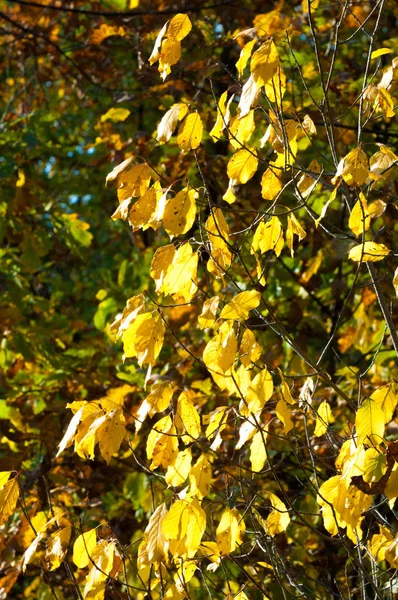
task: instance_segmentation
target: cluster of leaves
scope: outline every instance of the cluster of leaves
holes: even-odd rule
[[[398,542],[395,502],[398,495],[397,381],[398,336],[393,308],[398,289],[395,249],[398,156],[395,151],[398,62],[398,39],[391,37],[391,23],[398,15],[396,7],[385,3],[280,2],[270,12],[250,1],[175,7],[172,2],[106,2],[79,2],[70,9],[45,2],[1,2],[3,61],[2,91],[7,103],[0,143],[7,150],[0,166],[6,193],[1,205],[4,267],[2,367],[0,509],[3,528],[1,595],[20,599],[189,598],[392,598],[397,594]],[[114,194],[117,190],[118,205],[109,221]],[[133,73],[127,48],[135,55]]]

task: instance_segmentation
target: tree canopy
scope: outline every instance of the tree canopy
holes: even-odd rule
[[[303,598],[392,599],[398,595],[398,525],[395,504],[398,493],[397,245],[398,149],[398,5],[391,0],[364,1],[284,0],[271,5],[257,0],[119,0],[62,2],[58,0],[0,0],[1,95],[0,146],[1,329],[0,362],[0,599],[31,600],[185,599],[248,600]]]

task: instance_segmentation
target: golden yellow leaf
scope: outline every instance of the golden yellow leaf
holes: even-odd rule
[[[229,303],[224,306],[221,313],[220,318],[225,319],[246,319],[250,311],[259,306],[261,298],[260,292],[253,290],[238,293]]]
[[[348,257],[352,260],[356,262],[374,262],[382,260],[386,256],[391,252],[384,244],[380,244],[373,242],[364,242],[363,244],[359,244],[353,247],[350,251]]]
[[[211,447],[214,451],[219,446],[218,442],[222,443],[222,439],[220,435],[226,425],[226,421],[229,410],[227,406],[218,407],[207,416],[208,423],[207,427],[205,431],[205,436],[209,441],[215,433],[216,435],[215,442],[217,442],[215,445],[213,441],[213,443]]]
[[[189,15],[179,13],[174,16],[169,23],[167,30],[167,35],[173,38],[178,41],[181,41],[188,35],[192,28],[192,24],[188,16]]]
[[[230,555],[236,548],[242,544],[245,531],[245,524],[242,517],[236,508],[226,508],[223,513],[216,531],[216,542],[221,555]]]
[[[232,180],[232,185],[241,184],[245,184],[255,173],[258,167],[258,158],[254,149],[241,149],[234,154],[228,162],[227,171],[228,177]]]
[[[167,415],[158,421],[153,427],[147,439],[146,447],[147,459],[153,459],[149,469],[153,470],[160,465],[167,469],[169,465],[173,464],[178,453],[178,442],[177,431],[169,415]]]
[[[185,233],[190,230],[195,220],[196,212],[196,200],[199,194],[193,189],[187,186],[167,202],[164,212],[163,219],[164,228],[171,238]]]
[[[203,131],[203,126],[201,118],[198,112],[195,111],[187,116],[180,127],[177,139],[177,143],[183,152],[187,152],[191,149],[196,149],[201,143]]]
[[[231,119],[229,125],[228,130],[229,136],[229,140],[232,147],[238,149],[242,148],[252,135],[255,129],[254,110],[251,110],[247,115],[240,117],[236,116]]]
[[[395,381],[391,381],[388,385],[382,386],[373,392],[370,398],[378,404],[382,409],[384,413],[384,422],[387,423],[392,419],[395,409],[398,403],[398,385]]]
[[[362,476],[364,481],[370,484],[378,482],[383,476],[387,470],[386,457],[382,452],[380,452],[375,448],[370,448],[366,450],[365,455],[364,471]]]
[[[266,200],[273,201],[278,195],[282,191],[283,185],[281,179],[282,171],[276,168],[274,163],[270,162],[267,170],[263,174],[261,181],[262,197]]]
[[[266,430],[262,429],[256,432],[252,440],[250,447],[250,455],[251,467],[254,472],[260,472],[264,467],[265,462],[267,458],[266,443],[268,434]]]
[[[162,531],[162,524],[168,513],[165,503],[162,503],[154,512],[149,519],[148,524],[145,530],[145,537],[147,541],[146,547],[148,560],[150,563],[154,563],[158,565],[162,562],[167,560],[167,551],[168,545]]]
[[[139,365],[148,364],[153,366],[161,350],[163,343],[165,327],[160,314],[146,313],[142,313],[137,315],[132,323],[122,335],[125,358],[136,357]]]
[[[288,225],[286,233],[286,242],[291,252],[292,258],[294,254],[293,246],[294,236],[295,233],[297,235],[300,241],[306,237],[306,233],[297,220],[293,213],[287,217],[287,222],[288,220]]]
[[[176,103],[165,113],[160,122],[157,129],[157,135],[156,140],[161,144],[167,143],[172,135],[179,121],[180,121],[184,118],[188,111],[188,105],[184,103]]]
[[[285,504],[274,494],[268,491],[267,495],[269,498],[273,509],[266,519],[266,531],[269,535],[274,536],[285,531],[290,523],[290,516]]]
[[[199,547],[206,527],[206,516],[197,499],[184,500],[180,499],[173,504],[162,524],[162,530],[165,537],[169,542],[169,548],[171,553],[174,557],[178,556],[192,558],[195,554]]]
[[[172,37],[167,37],[162,43],[160,52],[158,69],[161,77],[163,81],[164,81],[171,71],[171,66],[177,63],[181,56],[181,43]]]
[[[97,430],[96,436],[99,443],[100,452],[105,461],[106,461],[108,465],[112,457],[119,449],[127,434],[125,420],[122,409],[117,409],[107,413],[106,418]]]
[[[50,572],[59,567],[67,553],[72,530],[71,526],[67,526],[51,534],[47,541],[47,546],[45,555],[46,565]]]
[[[190,443],[199,437],[201,433],[200,417],[190,398],[186,392],[182,392],[179,397],[177,403],[177,407],[175,419],[175,423],[178,431],[181,435],[182,441],[187,444]]]
[[[198,289],[196,282],[197,280],[198,253],[193,251],[191,245],[187,242],[179,247],[175,254],[164,278],[162,288],[158,290],[166,294],[171,294],[176,301],[182,300],[187,303],[191,301]]]
[[[315,174],[314,175],[307,173],[303,173],[297,184],[297,187],[300,193],[303,198],[308,198],[316,185],[317,181],[316,174],[318,174],[321,172],[321,166],[315,158],[308,167],[307,171]]]
[[[369,229],[371,220],[370,218],[367,201],[364,195],[360,191],[359,197],[352,210],[351,214],[349,218],[349,226],[354,235],[359,236],[363,234]]]
[[[78,568],[84,568],[91,564],[90,558],[97,543],[96,538],[96,529],[94,528],[78,536],[74,544],[73,549],[73,561]]]
[[[261,86],[266,85],[271,78],[275,75],[279,66],[279,58],[276,47],[272,39],[269,39],[256,50],[252,56],[251,61],[250,70],[256,83]]]
[[[221,96],[218,102],[217,107],[217,116],[216,121],[212,129],[209,133],[210,136],[214,142],[217,142],[220,138],[229,120],[229,111],[226,106],[228,93],[226,90]]]
[[[392,502],[398,497],[398,464],[396,461],[387,482],[384,492],[385,496]]]
[[[4,472],[0,472],[0,488],[2,488],[8,480],[12,472],[13,471],[2,471]]]
[[[200,329],[204,329],[212,326],[215,321],[217,309],[218,309],[219,301],[220,300],[219,296],[214,296],[204,302],[201,314],[198,317],[198,321]]]
[[[168,271],[175,258],[176,250],[174,244],[168,244],[170,245],[163,246],[157,249],[152,259],[150,273],[156,284],[156,292],[160,293],[164,292],[163,285],[164,287],[164,281]]]
[[[331,180],[334,185],[341,176],[349,186],[359,186],[365,183],[369,174],[368,160],[364,151],[359,147],[358,147],[347,154],[339,163],[335,177]]]
[[[130,110],[124,108],[118,107],[120,108],[112,108],[108,110],[105,114],[101,116],[101,120],[100,118],[101,123],[109,120],[114,122],[118,122],[125,121],[131,113]]]
[[[320,437],[326,433],[329,424],[335,420],[332,414],[330,406],[326,400],[323,400],[319,406],[317,412],[317,416],[315,429],[314,434],[316,437]]]
[[[242,401],[239,410],[242,415],[248,417],[251,413],[256,414],[262,410],[265,404],[271,397],[273,393],[273,382],[272,377],[268,370],[265,368],[255,376],[250,385],[246,394],[245,402]]]
[[[204,454],[202,454],[194,465],[191,467],[189,475],[192,496],[196,496],[199,500],[209,494],[212,477],[212,474],[210,462]]]
[[[374,51],[371,54],[371,60],[372,60],[379,57],[389,53],[393,53],[393,49],[384,47]]]
[[[283,232],[279,217],[273,216],[267,222],[261,221],[256,230],[253,239],[251,252],[253,253],[259,249],[262,254],[270,250],[274,250],[275,254],[279,256],[282,250],[284,241],[283,238]]]
[[[286,434],[293,429],[293,423],[291,419],[291,414],[287,404],[284,399],[280,399],[276,406],[275,411],[277,416],[282,422],[284,427],[284,431]]]
[[[239,357],[241,362],[244,366],[248,368],[260,358],[261,354],[261,347],[258,343],[254,334],[250,329],[246,329],[243,334],[239,349],[240,355]]]
[[[19,497],[19,490],[18,479],[15,477],[5,483],[3,487],[0,490],[0,526],[4,524],[13,513]]]
[[[384,419],[384,412],[378,403],[374,400],[366,397],[361,406],[357,412],[355,422],[358,439],[358,444],[373,444],[377,446],[383,441],[384,431],[385,426]]]
[[[149,188],[139,200],[129,209],[128,216],[128,220],[134,232],[141,228],[146,229],[151,225],[151,219],[155,213],[158,195],[159,194],[156,184]],[[119,219],[119,211],[116,211],[112,217],[115,221],[116,215]]]
[[[165,480],[168,486],[177,487],[183,484],[187,478],[190,472],[192,460],[192,454],[190,448],[180,451],[177,455],[173,464],[168,466],[167,471],[165,475]]]
[[[244,70],[252,53],[254,46],[256,43],[256,39],[254,39],[245,44],[245,45],[241,51],[240,56],[236,64],[236,67],[240,78],[242,78]]]

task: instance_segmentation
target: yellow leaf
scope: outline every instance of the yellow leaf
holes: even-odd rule
[[[368,160],[364,151],[359,146],[346,155],[339,163],[335,177],[331,180],[334,185],[341,176],[349,186],[359,186],[365,183],[369,175]]]
[[[192,460],[192,454],[190,448],[181,451],[177,454],[174,464],[168,466],[167,471],[165,475],[165,480],[168,486],[177,487],[183,484],[187,478],[190,472]]]
[[[222,515],[216,531],[216,542],[221,555],[230,555],[236,548],[242,544],[242,539],[245,532],[245,525],[241,515],[236,508],[230,509],[231,508],[226,508]]]
[[[295,402],[294,398],[293,398],[289,387],[285,380],[284,380],[282,375],[282,381],[281,385],[282,395],[285,401],[289,404],[295,404]]]
[[[160,50],[162,43],[163,38],[166,34],[167,28],[169,22],[166,22],[158,34],[155,41],[154,47],[148,61],[151,65],[158,61],[160,57]]]
[[[187,303],[191,301],[198,289],[196,282],[197,280],[198,253],[193,251],[191,245],[187,242],[179,247],[174,256],[171,264],[167,270],[161,290],[164,294],[171,294],[176,301],[182,300]]]
[[[235,116],[231,120],[228,129],[229,136],[229,140],[233,148],[239,149],[242,148],[252,135],[255,129],[254,114],[254,110],[251,110],[248,114],[242,117]]]
[[[188,500],[179,500],[174,503],[162,523],[162,530],[165,537],[169,542],[169,548],[171,553],[174,557],[178,556],[192,558],[195,554],[200,545],[201,541],[206,525],[206,516],[197,499]]]
[[[370,398],[366,398],[357,412],[355,422],[358,439],[358,444],[374,444],[378,446],[383,440],[385,423],[384,425],[384,413],[379,404]]]
[[[285,531],[290,523],[290,517],[285,504],[274,494],[268,491],[267,495],[269,498],[273,509],[266,519],[266,530],[269,535],[274,536]]]
[[[385,488],[384,493],[390,501],[394,502],[394,499],[398,497],[398,463],[395,462],[389,478]]]
[[[386,256],[391,252],[384,244],[378,244],[374,242],[364,242],[363,244],[359,244],[353,247],[350,251],[348,257],[352,260],[356,262],[374,262],[382,260]]]
[[[221,96],[218,102],[217,107],[217,116],[216,121],[212,129],[209,133],[214,142],[217,142],[220,138],[229,120],[229,112],[226,107],[227,97],[228,92],[226,90]]]
[[[291,417],[290,411],[286,402],[282,398],[277,404],[275,410],[277,416],[282,422],[284,427],[284,431],[286,434],[293,429],[293,423]]]
[[[149,519],[148,524],[145,530],[145,537],[148,541],[146,546],[148,561],[157,565],[167,560],[167,551],[168,545],[162,531],[162,524],[168,513],[165,503],[162,503],[154,512]]]
[[[91,564],[90,558],[97,543],[96,540],[96,529],[94,528],[80,535],[76,540],[73,547],[73,561],[78,568],[84,568]]]
[[[297,220],[293,213],[287,217],[288,225],[286,233],[286,242],[291,252],[291,256],[295,255],[294,254],[293,247],[294,234],[298,235],[299,241],[300,241],[306,237],[306,233]]]
[[[260,358],[261,354],[261,348],[256,339],[254,334],[251,330],[247,329],[244,332],[239,349],[240,355],[239,357],[242,364],[247,368],[251,366],[251,364],[256,362]]]
[[[262,254],[270,250],[274,250],[276,255],[279,256],[283,247],[283,230],[279,219],[275,215],[265,222],[261,221],[256,230],[253,239],[251,252],[253,253],[259,249]]]
[[[3,471],[5,472],[0,472],[0,488],[2,488],[8,480],[12,472],[13,471]]]
[[[184,118],[188,111],[188,106],[184,102],[175,104],[165,113],[160,122],[157,129],[157,141],[161,144],[165,143],[169,140],[175,129],[179,121],[180,121]]]
[[[171,238],[185,233],[190,230],[195,220],[196,212],[196,203],[195,201],[199,194],[193,189],[187,186],[167,202],[164,212],[163,219],[164,228]]]
[[[99,447],[101,454],[108,465],[112,457],[119,449],[126,436],[127,431],[126,430],[125,419],[123,415],[123,411],[120,408],[107,413],[105,420],[98,429],[96,435],[99,443]]]
[[[245,45],[241,51],[240,56],[236,64],[236,67],[238,71],[239,77],[242,78],[244,70],[251,55],[255,44],[256,44],[256,39],[254,39],[245,44]]]
[[[157,249],[152,259],[150,273],[156,284],[156,293],[164,293],[164,281],[168,271],[175,258],[176,250],[174,244],[168,244],[170,245],[163,246]]]
[[[163,81],[164,81],[171,71],[171,66],[177,63],[181,56],[181,43],[172,37],[168,37],[167,39],[163,40],[160,53],[158,69],[161,77]]]
[[[392,53],[394,51],[390,48],[381,48],[377,50],[376,50],[371,53],[371,60],[377,58],[386,54]]]
[[[201,314],[198,317],[198,321],[200,329],[204,329],[212,326],[215,321],[217,309],[218,309],[219,301],[220,300],[219,296],[214,296],[204,302]]]
[[[370,218],[372,219],[376,218],[380,216],[385,212],[387,205],[384,201],[383,201],[379,199],[371,203],[368,208]]]
[[[354,235],[359,236],[363,234],[369,229],[370,225],[370,218],[367,201],[364,195],[360,191],[359,197],[352,210],[351,214],[349,218],[349,226]]]
[[[211,339],[206,346],[203,353],[203,359],[206,365],[210,370],[215,368],[219,372],[225,373],[230,370],[236,359],[237,345],[237,341],[232,323],[223,323],[218,334]]]
[[[244,184],[252,178],[258,167],[258,159],[255,150],[249,149],[241,149],[234,154],[228,162],[227,171],[228,176],[231,180],[233,185],[240,184]]]
[[[177,409],[175,419],[176,426],[181,436],[182,441],[187,444],[190,443],[196,439],[201,435],[201,430],[200,417],[193,403],[186,392],[182,392],[179,397],[177,403]]]
[[[267,458],[266,443],[268,434],[266,430],[260,430],[255,433],[250,446],[250,458],[252,470],[257,473],[261,471],[264,467],[265,462]]]
[[[148,188],[151,178],[151,171],[149,165],[146,163],[142,163],[131,167],[129,165],[125,168],[116,174],[118,187],[118,197],[120,202],[133,197],[142,196]],[[106,181],[110,181],[114,180],[114,172],[121,167],[124,163],[111,172],[106,179]]]
[[[192,496],[196,496],[199,500],[209,494],[212,477],[211,466],[209,461],[203,453],[192,467],[191,467],[189,475]]]
[[[128,215],[128,220],[134,232],[141,228],[146,229],[151,225],[151,220],[155,212],[159,193],[158,186],[154,183],[144,194],[129,210]],[[119,217],[120,213],[118,209],[112,216],[114,220]]]
[[[242,415],[248,417],[250,413],[256,414],[262,410],[265,404],[271,397],[273,393],[273,382],[272,377],[268,370],[265,368],[255,376],[250,385],[246,395],[245,402],[242,401],[239,411]]]
[[[225,319],[246,319],[250,311],[257,307],[260,304],[261,296],[260,292],[253,290],[238,293],[229,303],[225,305],[221,313],[220,318]]]
[[[195,111],[187,116],[180,127],[177,139],[177,143],[183,152],[187,152],[191,149],[196,149],[201,143],[203,131],[203,126],[201,118],[198,112]]]
[[[59,567],[65,557],[67,552],[72,529],[71,526],[67,526],[51,534],[47,541],[47,546],[45,556],[46,564],[49,571],[52,571]]]
[[[279,66],[279,58],[276,47],[272,39],[269,39],[256,50],[252,56],[250,68],[251,73],[255,81],[258,85],[263,86],[276,74]]]
[[[297,187],[301,195],[304,199],[308,198],[311,193],[316,185],[318,179],[312,175],[308,173],[304,173],[299,180],[297,184]],[[307,171],[318,175],[321,171],[321,166],[315,158],[308,167]]]
[[[13,478],[5,483],[3,487],[0,490],[0,526],[4,524],[13,513],[19,497],[19,487],[17,478]]]
[[[209,441],[216,432],[216,439],[222,440],[220,434],[226,426],[226,420],[228,412],[228,406],[222,406],[218,407],[208,415],[207,419],[209,424],[208,425],[205,432],[205,436]]]
[[[370,484],[378,482],[383,476],[387,470],[386,457],[383,453],[378,451],[374,448],[369,448],[365,453],[365,459],[363,477],[364,481]]]
[[[123,108],[110,108],[105,114],[101,116],[101,120],[100,118],[101,123],[109,120],[114,122],[118,122],[125,121],[131,113],[130,114],[130,110]]]
[[[282,171],[280,169],[276,169],[274,163],[270,162],[267,170],[263,174],[261,181],[262,197],[266,200],[273,201],[278,195],[282,191],[283,185],[280,176],[282,175]]]
[[[333,422],[334,418],[332,414],[331,409],[327,401],[325,399],[318,408],[317,412],[317,416],[315,429],[314,434],[317,438],[325,434],[328,428],[329,423]]]
[[[178,41],[181,41],[188,35],[192,28],[192,24],[188,16],[189,15],[179,13],[174,16],[169,23],[167,30],[167,35],[173,38]]]
[[[165,328],[161,317],[158,313],[154,315],[151,313],[142,313],[137,315],[133,322],[123,334],[123,342],[125,358],[136,357],[139,365],[148,364],[153,366],[161,350],[163,343]]]
[[[146,447],[147,459],[153,459],[149,469],[153,470],[160,465],[167,469],[169,465],[173,464],[178,453],[178,442],[177,431],[169,415],[167,415],[158,421],[153,427],[147,439]]]
[[[280,104],[285,93],[286,89],[286,75],[284,71],[280,65],[278,65],[276,73],[273,76],[265,85],[264,89],[267,97],[270,102],[274,102]]]
[[[387,423],[392,419],[395,409],[398,403],[398,385],[394,380],[388,384],[377,389],[370,397],[373,400],[381,407],[384,413],[384,422]]]

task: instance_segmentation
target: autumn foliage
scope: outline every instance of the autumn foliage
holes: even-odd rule
[[[302,598],[392,599],[398,596],[398,541],[396,503],[398,495],[398,357],[397,176],[398,40],[392,30],[398,11],[394,2],[281,1],[273,7],[257,1],[180,2],[140,0],[44,2],[0,1],[1,91],[5,102],[0,131],[0,174],[4,191],[0,201],[1,273],[0,526],[0,598],[50,600],[213,599],[242,600]]]

